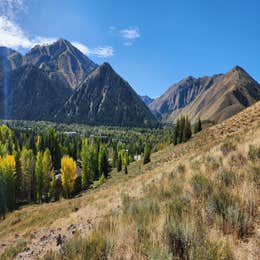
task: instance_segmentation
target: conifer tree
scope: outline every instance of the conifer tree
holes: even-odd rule
[[[23,199],[30,203],[30,202],[34,200],[35,189],[34,182],[34,175],[35,161],[34,156],[32,150],[28,150],[24,148],[21,153],[21,159],[20,157],[21,165],[21,188],[23,196],[22,199]]]
[[[37,202],[41,203],[42,201],[43,194],[44,190],[44,178],[43,161],[43,156],[41,152],[38,152],[37,154],[35,167],[36,185],[36,194]]]
[[[202,125],[200,117],[197,122],[195,124],[194,129],[194,133],[197,133],[201,131],[202,129]]]
[[[150,161],[151,150],[150,146],[146,144],[144,151],[144,155],[143,164],[146,164],[150,162],[151,160]]]
[[[122,157],[121,153],[118,153],[117,168],[117,172],[121,172],[122,170]]]
[[[52,178],[53,167],[52,162],[51,154],[48,148],[46,148],[46,150],[44,152],[42,161],[43,167],[43,196],[46,202],[48,199],[48,195],[50,188],[50,182]]]
[[[182,134],[182,142],[185,142],[190,139],[192,135],[191,126],[191,125],[187,116],[186,118],[185,116],[184,121],[184,122]]]
[[[99,154],[99,176],[104,175],[105,179],[106,178],[108,177],[109,167],[107,151],[106,147],[101,147]]]

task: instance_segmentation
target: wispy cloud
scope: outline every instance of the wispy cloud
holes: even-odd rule
[[[123,44],[126,46],[132,46],[136,39],[140,38],[141,36],[140,29],[137,27],[131,27],[123,29],[118,29],[114,26],[110,26],[108,29],[110,33],[114,34],[115,35],[120,36],[124,40]]]
[[[18,50],[21,49],[29,49],[36,45],[47,45],[51,44],[56,41],[60,37],[52,37],[32,36],[28,36],[16,20],[16,17],[18,13],[27,9],[26,2],[29,0],[0,0],[0,46],[4,46]],[[71,43],[83,53],[90,56],[104,57],[106,58],[114,55],[114,49],[110,46],[108,46],[91,48],[79,42]]]
[[[105,58],[110,57],[114,55],[114,51],[113,47],[109,46],[98,47],[94,48],[90,48],[83,44],[78,42],[72,42],[73,45],[77,48],[83,53],[88,56],[92,56],[103,57]]]
[[[120,33],[123,38],[130,40],[134,40],[141,37],[140,31],[138,27],[134,28],[132,28],[124,29],[120,30]]]

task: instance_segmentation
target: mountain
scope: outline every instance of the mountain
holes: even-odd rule
[[[157,121],[149,109],[142,101],[126,81],[123,80],[112,68],[109,64],[105,64],[98,66],[76,48],[68,41],[62,39],[50,45],[40,46],[36,46],[24,56],[13,50],[3,47],[0,48],[0,117],[7,119],[34,120],[47,120],[52,121],[82,123],[102,125],[142,126],[153,126],[157,124]]]
[[[197,78],[189,77],[172,86],[160,97],[151,103],[149,107],[153,112],[161,117],[163,121],[174,122],[180,115],[187,115],[194,123],[199,117],[203,120],[210,120],[215,122],[219,122],[235,114],[259,100],[260,100],[260,86],[251,76],[240,67],[237,66],[225,74],[214,75],[210,77]]]
[[[25,65],[8,73],[8,79],[4,84],[0,81],[0,101],[0,118],[29,120],[51,120],[53,115],[57,109],[62,106],[70,93],[70,90],[62,82],[49,79],[48,74],[44,71],[32,65]],[[6,87],[5,84],[9,84]]]
[[[15,69],[21,65],[23,60],[23,56],[19,53],[14,50],[13,50],[9,48],[4,47],[0,47],[0,68],[4,68],[6,70],[11,70]]]
[[[144,96],[140,96],[140,97],[147,106],[149,106],[154,100],[155,99],[148,97],[150,96],[145,95]]]
[[[131,86],[116,73],[108,63],[104,63],[95,70],[88,76],[80,87],[76,89],[64,106],[59,112],[56,117],[59,121],[84,123],[86,124],[130,126],[154,126],[158,123],[150,111],[131,87]]]
[[[63,39],[61,39],[56,42],[50,45],[36,46],[27,54],[23,58],[23,64],[31,64],[44,70],[48,73],[50,78],[53,79],[62,81],[68,85],[72,90],[78,87],[89,73],[98,66],[75,47],[68,41]]]

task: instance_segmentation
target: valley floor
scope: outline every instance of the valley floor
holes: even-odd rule
[[[83,193],[79,197],[48,204],[27,206],[7,215],[6,219],[0,222],[0,253],[3,259],[14,256],[18,259],[22,258],[26,259],[46,256],[47,259],[60,258],[60,253],[67,258],[77,258],[84,253],[83,243],[88,244],[94,239],[99,246],[94,246],[109,258],[116,259],[164,259],[174,256],[178,257],[187,256],[194,259],[202,259],[205,254],[204,250],[224,259],[257,259],[260,254],[259,246],[260,242],[259,201],[260,143],[260,101],[254,105],[220,124],[209,128],[194,136],[189,142],[175,146],[171,146],[152,155],[152,162],[144,166],[139,162],[132,163],[129,167],[128,174],[112,172],[111,177],[105,184],[93,190]],[[221,192],[217,187],[222,187],[228,197],[232,198],[229,207],[231,209],[233,198],[240,206],[238,214],[245,214],[244,222],[235,223],[240,217],[236,218],[231,225],[224,212],[215,212],[209,215],[207,204]],[[176,228],[180,231],[183,226],[191,242],[188,246],[182,245],[182,250],[178,251],[174,237],[173,227],[177,222],[182,224]],[[202,240],[194,235],[197,231],[200,224]],[[180,205],[180,209],[177,205],[184,197],[186,202]],[[193,249],[198,247],[196,243],[201,244],[201,251]],[[77,245],[73,244],[72,240],[79,241]],[[224,177],[225,172],[233,173]],[[106,245],[103,249],[103,241]]]

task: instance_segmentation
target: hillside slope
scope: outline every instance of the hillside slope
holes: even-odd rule
[[[192,223],[202,228],[201,235],[208,244],[201,244],[201,251],[191,251],[189,247],[187,253],[197,254],[205,260],[206,254],[210,254],[237,259],[258,259],[259,253],[260,222],[256,220],[259,213],[259,191],[257,175],[259,171],[260,127],[260,101],[254,105],[222,123],[207,129],[196,135],[189,142],[175,146],[170,146],[160,152],[153,154],[151,163],[143,167],[138,161],[130,165],[128,176],[112,172],[112,178],[99,188],[85,193],[81,197],[49,204],[28,206],[8,215],[6,219],[0,223],[0,253],[15,248],[21,252],[17,257],[31,258],[44,255],[50,250],[48,259],[61,259],[56,250],[62,250],[64,256],[72,259],[80,256],[84,252],[83,245],[94,247],[95,243],[102,246],[94,252],[119,258],[146,259],[148,255],[154,259],[165,259],[172,249],[166,234],[170,232],[169,227],[164,225],[165,219],[178,217],[168,209],[165,205],[175,205],[183,196],[189,199],[189,210],[183,208],[181,212],[182,222],[190,228],[191,241],[196,246],[196,241],[194,235],[199,233]],[[221,218],[216,214],[216,219],[210,219],[207,211],[206,202],[218,194],[218,185],[231,196],[237,197],[241,206],[241,214],[250,214],[245,227],[245,233],[237,233],[236,226],[222,226]],[[213,196],[197,198],[191,182],[193,175],[202,175],[206,182],[215,184],[209,188],[214,190]],[[233,178],[222,179],[223,172],[229,172]],[[62,247],[56,243],[58,237],[62,238]],[[84,237],[89,237],[86,241],[79,238],[78,233]],[[26,245],[18,247],[23,241]],[[248,213],[246,205],[250,205]],[[137,216],[140,211],[141,219]],[[69,240],[73,238],[74,242]]]

